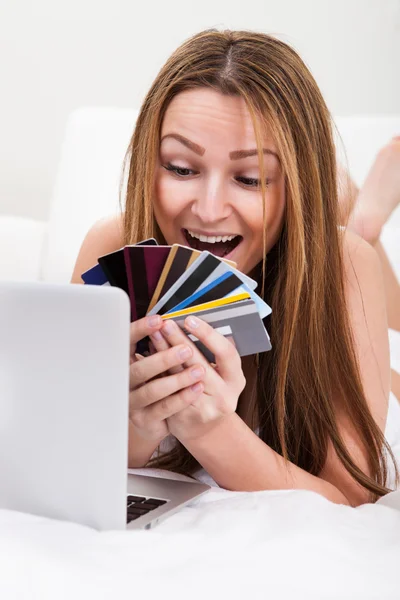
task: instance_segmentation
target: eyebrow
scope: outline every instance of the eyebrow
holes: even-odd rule
[[[179,134],[175,133],[170,133],[162,137],[161,142],[167,138],[172,138],[183,144],[183,145],[197,154],[203,156],[205,152],[205,148],[195,143],[183,136]],[[237,160],[257,155],[259,151],[256,149],[252,149],[248,150],[239,150],[233,151],[229,153],[229,158],[232,160]],[[267,154],[275,156],[280,163],[280,160],[278,154],[270,149],[266,148],[263,148],[263,154]]]
[[[193,142],[181,135],[176,133],[170,133],[162,137],[161,142],[165,139],[170,138],[176,139],[177,141],[181,143],[189,149],[201,156],[203,156],[205,152],[205,148]]]

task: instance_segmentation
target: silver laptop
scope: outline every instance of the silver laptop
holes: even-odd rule
[[[37,283],[0,283],[0,507],[75,522],[101,530],[131,528],[149,528],[207,490],[209,486],[195,482],[127,474],[129,377],[129,298],[122,290],[110,287]]]

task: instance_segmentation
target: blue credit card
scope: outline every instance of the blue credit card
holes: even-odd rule
[[[93,267],[81,275],[81,277],[85,284],[94,285],[110,285],[110,284],[100,264],[98,264]]]
[[[224,297],[235,291],[242,283],[238,277],[229,271],[227,271],[221,276],[213,280],[206,286],[197,291],[175,306],[166,313],[176,312],[188,307],[197,305]]]
[[[176,306],[169,310],[166,314],[178,311],[188,307],[200,304],[211,299],[217,299],[216,297],[208,298],[209,294],[212,290],[221,291],[220,295],[217,297],[228,297],[239,293],[246,292],[248,293],[256,305],[260,316],[262,319],[269,315],[272,311],[268,304],[243,282],[238,280],[236,285],[234,285],[225,293],[222,291],[225,283],[235,274],[228,270],[219,277],[209,282],[206,286],[202,287],[193,294],[189,296]]]

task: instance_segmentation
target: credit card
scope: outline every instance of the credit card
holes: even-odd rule
[[[211,351],[195,336],[192,334],[188,334],[189,339],[193,342],[198,349],[210,363],[215,363],[215,357]],[[232,330],[230,326],[224,326],[222,327],[215,327],[214,329],[222,335],[236,347],[236,345],[233,337]]]
[[[171,247],[171,249],[164,267],[149,305],[148,310],[149,315],[160,298],[165,295],[171,287],[201,254],[199,251],[183,246],[176,244]]]
[[[205,282],[209,283],[227,271],[231,271],[231,267],[224,263],[222,259],[207,251],[203,251],[197,259],[193,263],[170,288],[148,312],[148,314],[164,314],[170,311],[175,307],[197,291]],[[239,277],[252,280],[235,269],[233,273]]]
[[[240,292],[238,291],[243,291],[243,292],[247,291],[252,299],[256,305],[261,318],[263,319],[270,314],[271,314],[272,310],[270,306],[259,296],[252,290],[248,288],[246,284],[242,284],[242,286],[236,290],[227,295],[228,296],[235,294]]]
[[[125,265],[124,254],[123,247],[121,249],[98,258],[98,261],[112,286],[118,287],[125,291],[129,296],[129,289]]]
[[[111,285],[107,278],[100,264],[98,264],[93,267],[81,275],[81,277],[85,284],[94,285]]]
[[[227,304],[220,306],[197,311],[192,313],[211,325],[214,329],[226,327],[230,327],[234,341],[236,347],[240,356],[245,356],[263,352],[270,350],[272,346],[267,332],[262,322],[255,303],[251,298],[247,298],[232,304]],[[184,323],[186,316],[179,314],[175,316],[171,315],[165,315],[163,320],[172,318],[185,332]],[[205,354],[203,349],[195,342],[196,345],[202,352],[210,362],[215,362],[215,357],[210,356],[211,354],[210,350]]]
[[[247,300],[251,300],[250,295],[246,292],[244,293],[240,293],[236,295],[211,301],[191,307],[184,308],[178,311],[173,311],[162,315],[162,319],[165,320],[172,318],[184,317],[201,311],[214,310],[218,308],[228,306],[240,301]]]
[[[149,245],[158,245],[158,243],[155,238],[149,238],[138,243],[134,245],[136,246]]]
[[[213,255],[207,252],[202,252],[200,255],[175,282],[166,293],[165,292],[157,303],[147,314],[164,314],[169,311],[195,292],[200,286],[203,281],[214,271],[221,261]]]
[[[98,259],[98,261],[106,276],[111,285],[123,289],[129,296],[129,287],[125,264],[124,248],[121,248],[116,251],[103,256]],[[152,246],[158,244],[154,238],[149,238],[138,243],[137,245]]]
[[[234,274],[228,271],[218,278],[210,282],[207,286],[200,289],[180,303],[167,313],[181,310],[187,307],[191,307],[222,298],[231,294],[235,294],[236,290],[242,285],[242,281]]]
[[[225,262],[221,261],[216,270],[212,272],[208,278],[203,282],[199,288],[200,289],[206,286],[214,279],[219,277],[223,274],[227,272],[231,272],[241,279],[247,286],[250,290],[255,290],[258,284],[257,282],[235,268],[233,268]]]
[[[170,246],[148,245],[136,245],[124,247],[124,255],[129,291],[129,295],[131,302],[131,320],[134,321],[145,316],[150,302],[167,259],[170,251]]]

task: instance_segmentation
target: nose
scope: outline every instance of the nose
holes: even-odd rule
[[[201,221],[205,224],[217,222],[224,220],[231,214],[232,210],[228,196],[228,190],[226,190],[223,182],[218,178],[209,178],[204,184],[201,189],[198,189],[196,197],[192,205],[192,213]]]

